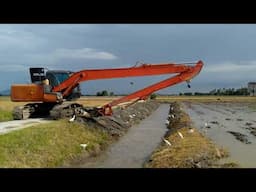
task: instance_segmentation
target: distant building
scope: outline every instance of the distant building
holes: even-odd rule
[[[249,82],[248,85],[248,90],[250,94],[250,96],[256,96],[256,82]]]

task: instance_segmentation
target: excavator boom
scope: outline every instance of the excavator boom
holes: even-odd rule
[[[147,87],[141,90],[135,92],[129,95],[113,101],[107,104],[102,107],[102,113],[105,115],[110,115],[112,114],[112,110],[111,107],[127,101],[135,99],[138,100],[144,100],[148,98],[152,93],[165,88],[176,84],[185,81],[189,81],[194,77],[200,72],[203,65],[202,61],[199,61],[195,67],[188,67],[188,69],[175,76],[162,81]]]
[[[54,93],[55,92],[59,92],[64,91],[63,94],[64,97],[69,94],[72,90],[73,86],[74,87],[81,82],[85,81],[94,80],[104,79],[121,78],[129,77],[144,76],[161,75],[166,74],[181,73],[185,73],[191,74],[192,71],[200,71],[203,65],[203,61],[198,61],[196,67],[186,65],[182,64],[181,65],[177,64],[166,63],[164,64],[143,64],[140,66],[136,67],[113,69],[105,69],[89,70],[85,70],[74,73],[71,77],[67,79],[57,86],[53,88]]]

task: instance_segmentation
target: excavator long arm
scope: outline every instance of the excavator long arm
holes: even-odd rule
[[[129,95],[113,101],[103,106],[100,112],[104,115],[112,115],[112,107],[124,102],[126,102],[135,99],[139,100],[140,99],[145,99],[151,94],[159,90],[173,85],[182,82],[190,80],[199,73],[203,65],[203,61],[198,61],[195,66],[191,66],[183,64],[177,65],[179,64],[172,64],[168,63],[162,64],[144,64],[137,67],[114,69],[85,70],[75,73],[69,78],[57,86],[53,88],[53,92],[62,92],[63,97],[70,94],[75,87],[81,82],[91,80],[118,78],[126,77],[143,76],[156,75],[167,74],[180,73],[173,77],[167,79],[135,92]]]
[[[202,62],[198,62],[196,66],[191,68],[191,66],[187,71],[181,72],[181,73],[177,75],[157,83],[140,90],[133,93],[129,95],[122,97],[107,104],[102,107],[102,114],[107,115],[111,115],[112,113],[112,107],[124,102],[129,101],[134,99],[139,100],[144,100],[148,98],[151,94],[157,91],[176,84],[185,81],[189,81],[199,73],[201,69],[203,64]]]
[[[62,92],[63,97],[70,94],[72,91],[74,87],[75,87],[80,83],[84,81],[104,79],[121,78],[126,77],[145,76],[160,75],[164,74],[181,73],[186,73],[191,75],[192,72],[196,72],[197,70],[198,74],[203,65],[203,61],[198,61],[196,66],[190,66],[183,64],[177,65],[179,64],[172,64],[168,63],[162,64],[144,64],[140,66],[136,67],[125,68],[113,69],[105,69],[89,70],[85,70],[74,73],[71,77],[67,79],[57,86],[53,88],[54,93],[55,92]],[[183,80],[178,81],[181,82],[185,80]],[[165,85],[170,86],[165,83],[164,82]]]

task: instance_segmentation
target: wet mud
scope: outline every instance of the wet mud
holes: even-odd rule
[[[243,143],[247,144],[251,144],[250,140],[249,142],[247,136],[238,132],[230,131],[226,131],[229,133],[235,136],[235,138]]]
[[[183,106],[186,111],[190,116],[192,120],[194,125],[199,128],[200,132],[212,139],[213,141],[227,149],[230,153],[230,157],[226,160],[231,160],[238,163],[241,167],[248,168],[252,168],[256,167],[256,156],[255,152],[256,144],[256,123],[255,119],[256,115],[256,107],[255,103],[231,103],[227,102],[223,103],[222,102],[210,103],[199,103],[183,102]]]

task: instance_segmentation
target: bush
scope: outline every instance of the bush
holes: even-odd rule
[[[157,95],[155,94],[151,94],[150,97],[150,99],[156,99]]]
[[[192,96],[192,92],[185,92],[184,95],[187,96]]]
[[[99,96],[108,96],[108,94],[109,96],[108,91],[104,90],[100,92],[97,92],[96,95]]]
[[[102,96],[108,96],[108,91],[104,90],[102,92]]]

